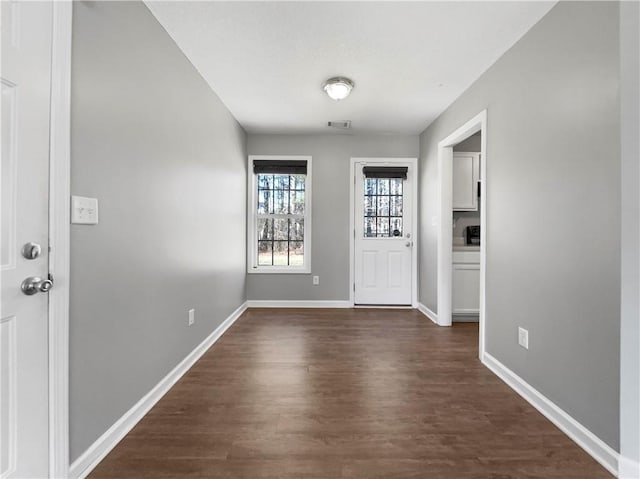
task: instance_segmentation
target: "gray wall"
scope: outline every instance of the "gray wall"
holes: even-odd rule
[[[421,135],[421,225],[420,302],[436,311],[436,230],[430,219],[437,214],[437,143],[482,110],[488,109],[487,164],[487,224],[486,350],[614,448],[619,448],[620,234],[620,164],[618,4],[613,2],[561,2],[489,69]],[[529,329],[530,345],[528,352],[517,345],[517,326]]]
[[[621,455],[640,464],[640,354],[638,346],[640,341],[640,148],[638,134],[640,130],[640,97],[639,93],[640,77],[640,4],[636,2],[625,2],[620,5],[621,73],[622,195],[622,254],[621,339],[621,432]],[[628,479],[634,476],[628,475],[621,478]]]
[[[318,135],[258,135],[248,134],[248,154],[263,155],[312,155],[312,243],[311,274],[320,276],[320,284],[313,287],[311,275],[292,274],[249,274],[247,280],[247,299],[252,300],[349,300],[349,191],[350,157],[418,157],[419,149],[418,136]]]
[[[74,3],[72,93],[72,194],[99,198],[100,223],[96,226],[71,226],[70,409],[71,460],[76,458],[173,368],[245,300],[245,269],[246,137],[242,129],[142,3],[118,2]],[[187,309],[196,309],[196,325],[187,328]]]

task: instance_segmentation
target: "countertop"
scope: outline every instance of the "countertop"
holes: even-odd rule
[[[480,246],[478,245],[453,245],[453,251],[480,251]]]

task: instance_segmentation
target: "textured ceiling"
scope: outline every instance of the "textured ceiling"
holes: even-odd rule
[[[148,7],[245,129],[253,133],[315,133],[332,131],[326,126],[328,120],[351,120],[353,132],[415,134],[422,131],[553,6],[555,2],[190,2],[148,2]],[[331,76],[348,76],[356,85],[350,97],[340,102],[331,101],[322,90],[322,83]]]

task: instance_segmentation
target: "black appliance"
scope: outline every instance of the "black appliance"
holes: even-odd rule
[[[473,226],[467,226],[466,231],[466,245],[480,245],[480,225],[475,225]]]

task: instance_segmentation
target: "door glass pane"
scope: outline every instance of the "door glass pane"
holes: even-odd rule
[[[389,237],[389,217],[378,217],[376,223],[376,229],[377,237]]]
[[[364,185],[363,210],[364,220],[363,238],[397,237],[403,236],[403,178],[364,178]]]
[[[374,217],[365,217],[364,220],[364,237],[376,237],[376,218]]]
[[[393,218],[392,216],[391,221],[391,228],[390,235],[394,237],[398,237],[402,236],[402,218]]]
[[[377,206],[377,197],[375,196],[365,196],[364,199],[364,215],[367,216],[376,216]]]
[[[402,195],[402,181],[404,181],[400,178],[394,178],[390,179],[390,194],[395,195]]]
[[[377,194],[380,195],[388,195],[389,193],[389,187],[390,179],[383,178],[379,178],[378,181],[377,190]]]
[[[402,196],[391,196],[390,199],[390,216],[402,216]]]
[[[381,217],[382,216],[389,216],[389,196],[378,196],[378,203],[377,216]]]
[[[376,179],[374,178],[365,178],[365,195],[376,195],[377,193],[376,183]]]

